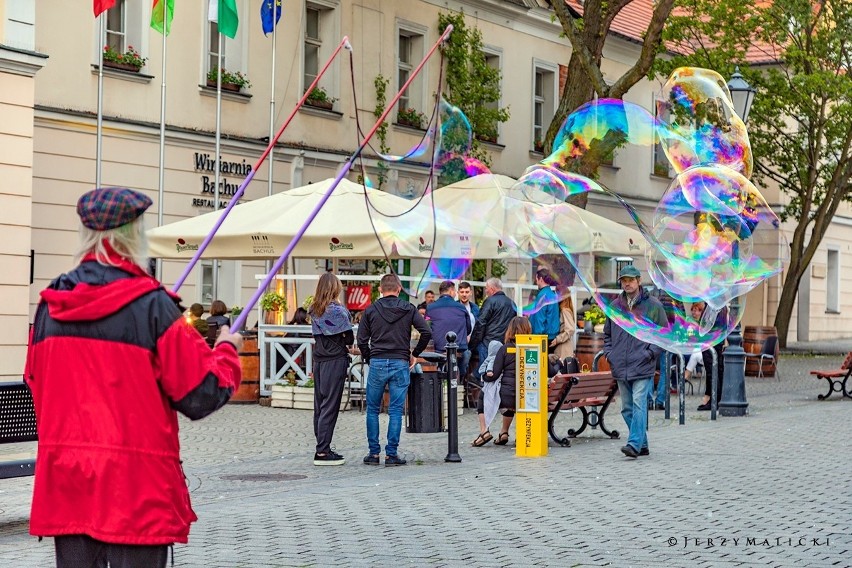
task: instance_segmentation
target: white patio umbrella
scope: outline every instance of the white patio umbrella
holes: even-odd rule
[[[409,234],[418,223],[426,223],[415,213],[407,214],[404,222],[369,213],[365,200],[365,190],[362,185],[343,179],[318,214],[293,251],[293,257],[322,258],[372,258],[421,256],[417,243],[412,243]],[[203,258],[236,259],[278,259],[333,181],[328,179],[323,181],[237,205],[231,211],[203,254]],[[220,210],[148,230],[151,257],[164,258],[191,258],[221,215]],[[385,214],[398,214],[413,206],[411,202],[383,191],[368,188],[366,192],[372,204]]]
[[[439,214],[439,229],[444,228],[452,233],[467,230],[471,235],[471,248],[477,252],[473,258],[501,258],[562,252],[550,239],[542,238],[542,226],[551,232],[572,253],[592,253],[612,255],[638,255],[645,251],[645,241],[640,232],[578,207],[565,203],[538,189],[528,188],[523,191],[515,187],[516,180],[508,176],[493,174],[483,174],[437,189],[431,197]],[[417,208],[429,206],[429,196]],[[439,245],[434,256],[444,256]],[[423,228],[428,230],[430,225],[428,220]]]

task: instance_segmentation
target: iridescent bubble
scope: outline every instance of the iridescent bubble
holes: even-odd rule
[[[735,112],[726,83],[717,72],[706,69],[682,67],[674,71],[663,88],[661,98],[658,102],[657,116],[668,125],[660,130],[660,140],[668,158],[676,172],[682,172],[693,166],[711,164],[724,165],[750,178],[753,170],[753,159],[745,124]]]

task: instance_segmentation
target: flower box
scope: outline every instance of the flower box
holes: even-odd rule
[[[122,63],[113,61],[104,60],[103,64],[105,68],[111,68],[134,73],[138,73],[142,67],[126,63]]]
[[[273,385],[271,391],[271,402],[270,406],[274,408],[282,408],[308,410],[314,410],[314,387],[309,387],[289,386]],[[339,408],[340,412],[346,410],[346,402],[342,400]]]
[[[333,101],[322,101],[318,100],[306,99],[305,104],[309,106],[326,110],[333,110]]]
[[[221,87],[223,91],[240,92],[241,86],[233,83],[221,82]],[[217,84],[215,80],[211,80],[207,79],[207,86],[215,89]]]

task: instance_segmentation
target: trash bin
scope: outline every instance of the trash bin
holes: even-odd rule
[[[442,376],[433,365],[426,364],[422,373],[412,373],[408,393],[408,410],[406,426],[406,433],[435,433],[442,432],[441,413],[442,387]]]

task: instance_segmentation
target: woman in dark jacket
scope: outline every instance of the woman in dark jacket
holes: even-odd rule
[[[207,324],[213,323],[217,324],[220,328],[225,325],[231,326],[230,318],[226,315],[228,311],[226,304],[220,300],[214,300],[211,305],[210,312],[211,316],[205,319],[209,323]]]
[[[311,319],[312,333],[316,342],[313,359],[314,397],[314,430],[317,442],[313,465],[322,466],[336,466],[345,464],[344,457],[331,450],[331,442],[337,420],[349,363],[349,351],[354,342],[354,337],[349,312],[339,301],[342,291],[342,283],[332,272],[326,272],[320,277],[313,301],[308,312]]]

